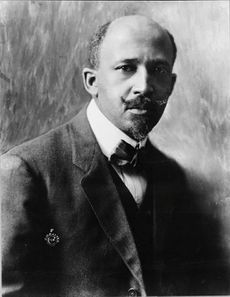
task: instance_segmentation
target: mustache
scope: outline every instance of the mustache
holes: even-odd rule
[[[152,99],[148,97],[144,96],[139,96],[128,100],[126,100],[122,97],[121,96],[122,102],[126,107],[128,109],[139,109],[144,110],[144,109],[152,111],[154,111],[156,107],[156,105],[163,106],[161,105],[166,105],[168,101],[168,99]]]

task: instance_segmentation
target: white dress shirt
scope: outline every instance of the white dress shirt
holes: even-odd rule
[[[122,139],[134,147],[137,145],[137,142],[131,138],[119,129],[112,123],[108,120],[106,116],[101,112],[96,103],[94,99],[92,99],[88,106],[87,111],[87,117],[93,132],[101,149],[103,154],[109,159],[114,150]],[[136,202],[139,207],[143,199],[147,186],[147,181],[145,172],[138,170],[134,167],[135,168],[126,168],[112,164],[113,167],[132,195]],[[147,138],[140,142],[139,143],[140,147],[145,146]]]

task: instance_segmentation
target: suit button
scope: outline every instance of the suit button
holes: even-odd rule
[[[132,288],[131,287],[128,291],[128,296],[130,297],[134,297],[138,296],[138,293],[136,289]]]

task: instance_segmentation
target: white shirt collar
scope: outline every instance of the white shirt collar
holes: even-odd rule
[[[113,123],[109,121],[105,115],[101,112],[96,103],[94,99],[92,99],[87,108],[87,117],[89,121],[91,127],[99,145],[104,155],[109,158],[114,151],[114,150],[122,139],[134,147],[136,146],[138,142],[134,140],[127,135],[122,131],[116,127]],[[147,141],[147,137],[139,143],[140,147],[144,147]]]

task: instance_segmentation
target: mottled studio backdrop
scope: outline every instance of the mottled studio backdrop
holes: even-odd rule
[[[152,140],[165,152],[175,158],[186,170],[191,185],[200,193],[201,201],[206,211],[222,225],[222,243],[230,257],[230,78],[229,8],[229,1],[153,2],[56,2],[30,1],[22,2],[0,1],[0,152],[4,152],[15,145],[43,133],[53,127],[70,119],[89,98],[83,88],[81,70],[86,60],[87,39],[96,26],[107,21],[112,17],[138,12],[149,15],[173,32],[178,48],[178,57],[175,67],[178,77],[175,89],[162,120],[151,135]]]

